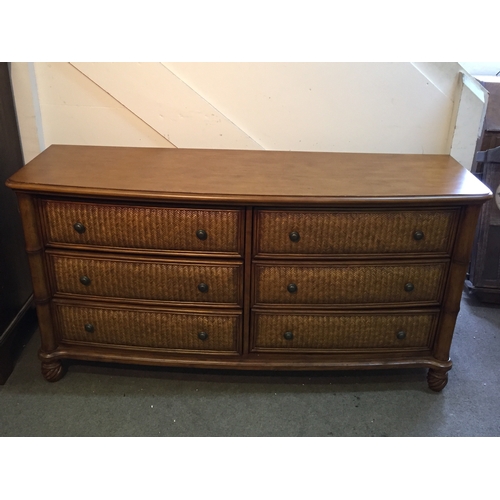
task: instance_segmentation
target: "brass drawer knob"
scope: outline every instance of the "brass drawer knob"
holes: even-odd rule
[[[287,286],[288,293],[296,293],[298,289],[297,285],[293,283],[292,283]]]
[[[196,234],[197,238],[203,241],[207,239],[208,236],[206,231],[202,229],[200,229],[196,231]]]
[[[412,292],[414,289],[414,285],[410,282],[409,282],[405,284],[404,289],[407,292]]]
[[[199,332],[198,334],[198,338],[203,341],[204,341],[208,338],[208,334],[205,332]]]
[[[200,283],[198,286],[198,290],[203,293],[207,293],[209,289],[208,285],[204,283]]]
[[[397,336],[397,339],[402,340],[404,340],[406,337],[406,332],[404,331],[399,331],[396,336]]]
[[[424,237],[424,233],[422,231],[418,230],[414,232],[413,237],[414,239],[418,241],[423,239]]]
[[[284,333],[284,339],[288,341],[289,341],[293,340],[293,336],[294,337],[292,332],[290,331],[288,331]]]
[[[94,333],[95,329],[93,324],[89,323],[88,323],[84,325],[84,327],[85,331],[89,333]]]
[[[89,277],[87,276],[81,276],[80,279],[80,281],[83,285],[88,286],[91,284],[91,281]]]
[[[300,239],[300,235],[297,231],[293,231],[289,233],[289,237],[292,242],[298,242]]]

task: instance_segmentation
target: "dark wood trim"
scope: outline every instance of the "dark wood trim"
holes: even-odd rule
[[[451,361],[442,362],[432,357],[406,358],[400,356],[380,356],[375,359],[370,355],[360,355],[348,358],[342,353],[336,356],[298,355],[283,355],[278,358],[273,354],[256,354],[244,356],[233,356],[217,357],[169,355],[162,351],[156,352],[136,349],[132,351],[120,350],[115,347],[95,347],[62,345],[51,353],[40,353],[40,361],[47,363],[68,358],[78,360],[108,362],[169,367],[202,368],[218,368],[242,370],[281,370],[285,371],[306,370],[361,370],[403,368],[451,368]]]
[[[18,312],[4,331],[0,333],[0,349],[7,340],[8,338],[12,333],[12,332],[17,326],[19,324],[23,317],[34,304],[33,294],[28,299]]]
[[[4,335],[0,347],[0,385],[5,384],[13,371],[15,367],[16,360],[21,353],[25,346],[37,329],[37,316],[30,297],[25,306],[29,304],[27,308],[23,307],[23,314],[19,318],[15,326]]]
[[[246,227],[245,238],[245,249],[244,272],[244,298],[250,297],[252,280],[252,250],[253,218],[253,209],[247,206],[246,211],[245,229]],[[251,307],[250,301],[248,299],[243,301],[243,354],[248,354],[250,347],[250,329]]]
[[[56,347],[55,339],[49,302],[51,297],[51,291],[49,288],[49,282],[44,259],[42,241],[38,224],[35,205],[32,197],[23,193],[17,193],[19,206],[21,212],[26,242],[26,250],[28,255],[33,285],[34,300],[37,310],[40,331],[42,342],[41,347],[42,351],[49,352],[53,351]]]
[[[475,205],[471,205],[463,208],[460,226],[463,230],[458,233],[452,257],[446,286],[447,292],[443,303],[442,310],[434,352],[435,358],[446,362],[449,358],[450,348],[457,317],[460,309],[460,303],[466,275],[469,264],[469,258],[474,240],[475,234],[475,230],[481,207]]]
[[[17,349],[22,343],[23,336],[22,327],[29,323],[30,309],[32,290],[28,261],[24,251],[24,242],[21,219],[16,201],[16,195],[5,186],[5,181],[19,170],[24,164],[8,62],[0,62],[0,274],[2,281],[2,285],[0,289],[0,383],[4,383],[13,369],[15,361]]]

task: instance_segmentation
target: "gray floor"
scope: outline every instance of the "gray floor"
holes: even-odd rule
[[[500,307],[484,305],[464,294],[452,348],[453,367],[448,385],[442,393],[433,393],[427,387],[424,370],[317,373],[255,373],[199,371],[130,367],[85,363],[72,364],[62,381],[52,384],[42,379],[36,354],[39,346],[38,334],[34,335],[24,349],[13,373],[4,386],[0,386],[0,436],[500,436],[500,418],[499,364],[500,360]]]

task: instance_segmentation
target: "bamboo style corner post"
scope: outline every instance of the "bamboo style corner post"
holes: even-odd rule
[[[22,219],[28,257],[32,278],[35,304],[37,312],[39,329],[41,337],[41,347],[39,355],[42,360],[41,370],[43,375],[48,381],[55,382],[63,376],[63,369],[60,360],[50,360],[50,354],[56,350],[56,341],[54,335],[53,320],[50,308],[51,297],[44,260],[44,247],[42,242],[41,233],[37,220],[33,197],[26,193],[18,192],[17,197]]]
[[[434,354],[437,360],[450,363],[449,367],[429,369],[428,378],[429,387],[435,391],[441,391],[446,385],[448,381],[448,372],[451,368],[450,349],[457,317],[460,310],[460,302],[474,239],[476,226],[481,209],[481,205],[469,205],[463,209],[459,227],[464,228],[458,234],[451,260],[447,287],[449,291],[445,297],[442,309],[442,317],[440,327],[440,333],[436,341]]]

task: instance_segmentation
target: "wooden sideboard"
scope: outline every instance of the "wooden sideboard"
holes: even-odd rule
[[[407,368],[428,368],[428,387],[439,392],[446,384],[451,363],[449,353],[478,216],[483,203],[492,197],[490,190],[449,156],[138,148],[53,145],[9,179],[7,185],[16,191],[22,216],[40,325],[42,373],[48,381],[56,381],[63,375],[63,359],[73,359],[183,367],[280,370]]]

